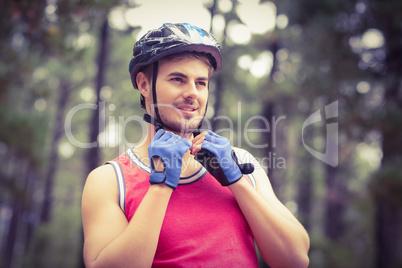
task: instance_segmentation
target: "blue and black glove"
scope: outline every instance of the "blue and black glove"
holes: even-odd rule
[[[236,182],[242,178],[243,174],[249,174],[254,171],[254,167],[251,163],[239,164],[237,157],[230,144],[229,140],[224,137],[218,135],[212,131],[208,131],[201,146],[201,150],[196,154],[195,159],[201,163],[218,181],[223,186],[227,186]]]
[[[188,140],[170,132],[165,132],[165,129],[159,129],[155,135],[148,148],[149,159],[151,168],[150,183],[153,184],[163,183],[174,189],[177,187],[180,177],[182,165],[183,157],[185,153],[192,146]],[[155,169],[154,160],[158,159],[162,161],[164,167],[163,171],[156,171]]]

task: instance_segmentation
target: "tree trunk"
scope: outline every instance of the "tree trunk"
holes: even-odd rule
[[[337,168],[327,165],[325,167],[327,187],[327,190],[325,202],[325,234],[330,240],[335,241],[343,234],[344,228],[343,219],[345,208],[343,201],[343,190],[342,183],[337,177]]]
[[[279,198],[281,197],[280,188],[280,181],[275,176],[274,154],[275,152],[274,141],[274,130],[273,126],[276,124],[275,119],[275,101],[265,97],[265,90],[275,83],[273,79],[275,73],[278,67],[278,63],[276,55],[279,49],[279,43],[277,39],[275,39],[270,43],[268,43],[266,48],[272,52],[273,58],[273,62],[270,74],[268,79],[267,86],[262,89],[263,90],[261,95],[263,100],[262,116],[269,122],[270,126],[270,131],[266,133],[263,133],[261,138],[264,142],[264,144],[268,144],[265,155],[269,160],[267,164],[267,172],[272,186],[275,192]],[[263,127],[261,128],[266,128],[265,124]]]
[[[311,231],[311,215],[312,207],[313,189],[313,185],[311,168],[312,164],[310,159],[312,157],[303,157],[305,158],[300,160],[302,161],[301,165],[299,176],[297,199],[298,211],[298,218],[307,231]]]
[[[99,166],[101,159],[100,149],[98,145],[97,141],[99,133],[104,130],[104,120],[101,116],[103,112],[101,108],[101,96],[100,98],[101,89],[105,83],[105,76],[106,62],[108,53],[107,48],[107,41],[109,29],[108,26],[108,21],[109,20],[105,19],[100,30],[99,41],[100,45],[97,58],[97,63],[98,69],[95,82],[96,108],[93,113],[90,123],[89,143],[97,144],[88,149],[87,154],[86,171],[86,175],[90,173],[94,169]]]
[[[401,209],[385,200],[376,199],[376,214],[375,225],[376,223],[375,237],[377,244],[376,246],[377,250],[376,267],[381,268],[387,268],[400,267],[398,262],[400,261],[400,240],[399,242],[400,233],[399,231],[401,227],[402,217]]]
[[[297,192],[297,198],[296,196],[298,211],[298,218],[307,231],[310,232],[312,228],[311,216],[312,212],[312,202],[314,197],[313,182],[313,173],[312,169],[314,160],[309,154],[303,147],[303,141],[301,136],[299,136],[298,147],[302,148],[303,154],[302,156],[297,158],[297,161],[300,162],[297,174],[298,183]],[[304,137],[314,137],[314,133],[316,130],[316,128],[311,127],[304,129]],[[302,114],[303,118],[307,118],[313,113],[311,109],[306,109],[306,111]]]
[[[220,115],[220,111],[222,106],[222,97],[224,89],[224,87],[221,75],[217,75],[215,81],[214,101],[213,108],[214,106],[214,117]],[[212,131],[216,131],[218,127],[218,121],[220,120],[213,120],[212,119],[211,124]]]
[[[7,231],[4,247],[3,260],[6,268],[18,267],[18,263],[16,261],[21,259],[20,257],[25,254],[29,245],[32,235],[32,230],[35,223],[35,217],[37,212],[32,196],[35,182],[35,178],[36,171],[30,160],[22,160],[22,157],[18,157],[19,161],[18,170],[14,171],[15,176],[11,177],[10,185],[12,190],[12,205],[10,205],[12,214],[10,221],[8,222]],[[24,245],[24,247],[19,247],[17,251],[15,249],[15,245]]]
[[[12,211],[12,216],[9,225],[6,241],[5,243],[4,260],[5,267],[13,267],[14,253],[15,244],[17,239],[17,231],[19,226],[20,220],[21,211],[22,211],[20,204],[18,202],[14,202],[13,204]]]
[[[104,86],[105,82],[106,65],[108,53],[107,48],[107,43],[109,31],[108,22],[106,18],[101,27],[99,35],[99,45],[100,43],[97,59],[98,72],[97,73],[95,83],[96,104],[96,108],[93,113],[90,123],[89,143],[97,144],[97,145],[93,147],[88,149],[86,159],[86,170],[85,179],[89,173],[100,165],[101,157],[101,152],[99,147],[97,141],[99,133],[103,131],[105,123],[101,121],[105,119],[101,117],[103,112],[102,109],[100,93],[101,93],[101,88]],[[81,241],[81,245],[79,248],[79,266],[83,268],[85,267],[82,248],[83,250],[84,240],[83,232],[82,228],[80,233]]]
[[[53,193],[55,177],[58,167],[59,160],[58,147],[61,138],[62,138],[64,131],[64,117],[67,106],[70,96],[70,88],[69,84],[65,82],[61,82],[59,89],[59,97],[57,103],[56,115],[54,123],[53,132],[53,137],[48,162],[49,164],[46,176],[45,177],[45,188],[44,197],[40,219],[40,222],[47,223],[51,221],[52,215]]]
[[[277,192],[279,187],[279,182],[277,182],[275,177],[274,174],[275,167],[273,164],[274,153],[275,151],[273,144],[273,135],[272,131],[273,131],[272,127],[274,123],[273,121],[274,119],[274,103],[270,101],[264,103],[262,111],[262,116],[266,119],[267,119],[270,125],[270,131],[266,133],[263,133],[262,137],[263,143],[268,145],[265,151],[265,155],[267,158],[268,162],[263,164],[267,164],[267,171],[270,181],[275,192]],[[260,128],[266,128],[265,124]]]
[[[401,267],[402,263],[401,251],[402,221],[401,213],[402,209],[401,203],[393,201],[402,195],[400,191],[396,193],[397,187],[394,185],[401,185],[400,167],[402,156],[402,122],[401,118],[402,110],[402,98],[400,84],[402,65],[402,41],[400,37],[400,16],[389,16],[389,11],[400,9],[400,3],[396,1],[385,2],[377,0],[378,1],[371,1],[377,26],[382,33],[385,39],[384,48],[386,55],[384,71],[379,74],[383,82],[385,88],[384,103],[381,108],[384,115],[380,120],[382,136],[382,146],[383,156],[379,172],[384,174],[378,184],[384,187],[388,184],[388,190],[383,198],[375,198],[376,204],[375,225],[376,251],[376,267],[383,268]],[[391,168],[394,173],[386,171]]]
[[[222,105],[222,97],[224,89],[223,77],[222,72],[221,73],[214,76],[214,83],[215,87],[214,94],[214,101],[213,106],[214,112],[213,117],[220,115],[220,113]],[[214,0],[213,3],[210,8],[207,9],[209,10],[211,17],[211,22],[210,31],[212,34],[213,26],[213,19],[216,13],[217,13],[217,9],[218,1]],[[218,120],[213,120],[209,123],[211,123],[211,127],[212,131],[216,131],[218,127]],[[221,43],[221,47],[225,45],[225,39],[223,39]],[[224,30],[225,32],[226,30],[226,25]]]

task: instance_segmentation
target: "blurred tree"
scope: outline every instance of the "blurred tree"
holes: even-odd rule
[[[273,88],[275,83],[274,76],[279,69],[278,64],[277,54],[280,48],[280,42],[277,37],[276,33],[272,33],[274,34],[269,35],[267,39],[266,47],[262,48],[263,51],[266,50],[270,51],[273,55],[272,66],[268,79],[263,85],[261,89],[261,94],[264,106],[263,104],[261,113],[263,117],[267,119],[270,124],[271,128],[276,124],[276,115],[275,108],[277,102],[275,98],[271,94],[267,94],[267,89]],[[267,168],[267,172],[269,176],[270,181],[275,192],[281,200],[283,197],[281,191],[281,187],[284,183],[283,178],[275,177],[275,167],[272,162]],[[275,152],[276,143],[274,134],[276,134],[274,129],[270,129],[272,130],[267,134],[263,135],[262,139],[265,139],[265,143],[268,145],[265,154],[268,156],[273,156]]]
[[[288,28],[278,32],[281,43],[286,52],[295,62],[291,60],[293,69],[292,73],[286,73],[283,65],[278,71],[273,89],[283,99],[278,101],[282,105],[286,103],[282,97],[287,95],[287,99],[291,99],[294,104],[285,108],[294,117],[304,120],[316,110],[322,110],[320,117],[321,124],[315,124],[306,129],[303,137],[304,141],[298,147],[304,150],[305,145],[313,146],[316,151],[325,151],[331,149],[319,144],[325,144],[325,138],[320,142],[311,134],[319,134],[318,137],[329,137],[325,125],[335,122],[327,119],[323,107],[336,101],[340,103],[336,123],[340,126],[337,136],[341,142],[337,148],[339,161],[335,166],[325,162],[321,168],[311,161],[311,156],[307,156],[303,153],[305,159],[297,159],[300,171],[296,172],[299,176],[299,212],[302,221],[311,231],[312,211],[310,204],[319,197],[313,195],[312,176],[324,176],[326,181],[324,199],[325,208],[323,216],[323,230],[328,240],[327,245],[323,247],[317,243],[313,230],[311,253],[329,248],[321,253],[325,254],[323,266],[328,267],[345,267],[344,259],[338,257],[344,254],[339,246],[347,239],[346,219],[347,205],[351,198],[351,194],[348,189],[350,182],[343,179],[352,175],[350,168],[353,162],[347,154],[349,146],[355,146],[354,139],[360,139],[366,129],[364,125],[358,125],[350,126],[349,115],[360,113],[356,109],[356,103],[360,101],[360,96],[355,94],[351,96],[345,93],[345,85],[353,88],[360,79],[364,80],[367,75],[358,67],[359,57],[351,48],[349,41],[352,36],[361,31],[361,20],[356,10],[357,1],[326,1],[316,2],[307,0],[296,2],[276,1],[279,14],[285,14],[289,19]],[[281,71],[287,78],[285,83],[280,78]],[[316,259],[312,258],[312,266],[319,265]],[[289,91],[289,80],[292,84],[293,91]],[[305,170],[319,167],[312,172]],[[343,140],[344,134],[349,138]],[[357,131],[351,132],[352,128]],[[326,151],[330,154],[335,152]]]
[[[337,243],[345,243],[346,236],[345,219],[346,204],[350,202],[349,186],[351,182],[347,183],[340,178],[353,176],[350,167],[357,156],[351,156],[347,146],[355,146],[356,142],[367,143],[378,130],[381,136],[383,156],[380,169],[373,175],[370,188],[376,201],[377,211],[376,217],[377,267],[393,267],[401,262],[398,253],[400,249],[401,230],[400,215],[400,203],[401,186],[399,173],[393,173],[399,163],[401,148],[400,132],[401,104],[400,92],[401,48],[401,39],[395,36],[400,36],[401,4],[397,1],[323,1],[319,3],[307,0],[296,3],[277,2],[279,12],[289,16],[289,27],[281,34],[281,41],[291,52],[296,51],[300,52],[302,69],[298,72],[300,77],[295,83],[303,94],[301,98],[310,103],[328,104],[335,100],[340,100],[339,123],[339,137],[341,142],[339,148],[340,163],[337,168],[326,165],[324,169],[327,180],[327,186],[325,222],[325,232],[328,238]],[[342,254],[332,243],[332,250],[327,251],[325,267],[338,267],[344,262],[333,253]],[[312,246],[313,252],[315,247],[314,239]],[[308,184],[306,178],[300,178]]]
[[[96,109],[94,109],[90,123],[89,143],[98,145],[90,147],[88,150],[86,160],[87,158],[86,168],[87,166],[87,174],[88,174],[97,167],[101,164],[101,155],[100,148],[98,144],[98,137],[100,132],[104,131],[105,118],[102,118],[100,115],[104,113],[102,110],[101,99],[101,95],[100,97],[102,87],[105,85],[105,74],[107,70],[108,46],[107,47],[109,32],[109,27],[107,17],[108,14],[105,12],[103,21],[100,28],[98,40],[99,47],[96,62],[97,68],[97,72],[94,83],[95,83],[95,94],[96,98],[95,103]]]
[[[48,127],[46,115],[35,110],[35,103],[33,99],[46,94],[46,89],[42,90],[38,87],[31,87],[30,90],[26,90],[31,82],[31,73],[38,61],[37,55],[30,54],[29,49],[37,48],[39,53],[43,52],[44,46],[36,47],[35,43],[42,37],[43,32],[40,26],[41,15],[44,7],[44,1],[38,1],[34,4],[30,3],[9,2],[4,5],[0,12],[1,45],[0,54],[2,60],[0,64],[0,82],[2,86],[0,93],[0,122],[1,126],[0,143],[3,148],[0,158],[4,166],[0,173],[0,181],[1,189],[0,206],[3,216],[5,211],[8,218],[0,217],[0,225],[5,229],[0,234],[2,256],[0,263],[7,267],[13,267],[16,263],[15,253],[18,246],[23,253],[27,248],[20,245],[30,241],[34,225],[37,218],[35,212],[37,208],[33,202],[34,194],[32,190],[39,188],[37,179],[44,164],[42,148],[46,147],[44,131]]]
[[[36,255],[35,251],[47,252],[51,247],[49,240],[34,234],[39,221],[50,225],[52,219],[54,188],[59,156],[59,144],[63,131],[65,113],[72,94],[77,87],[82,86],[85,80],[85,71],[76,74],[82,67],[85,53],[90,52],[91,38],[87,31],[96,21],[98,11],[108,8],[115,1],[95,1],[82,4],[70,2],[44,1],[27,2],[23,1],[7,1],[1,10],[1,45],[0,81],[3,86],[0,93],[0,122],[2,129],[8,130],[0,133],[0,143],[3,149],[0,157],[3,163],[7,163],[7,168],[1,171],[0,184],[7,186],[0,191],[5,194],[0,198],[1,215],[11,215],[6,218],[0,217],[0,233],[1,247],[3,260],[0,260],[6,267],[20,267],[23,261],[20,257],[27,254],[32,236],[35,244],[42,244],[41,248],[30,249],[31,261],[41,266],[47,266],[43,255]],[[57,99],[56,105],[52,106],[53,99]],[[49,132],[52,127],[53,133]]]
[[[96,62],[97,68],[97,72],[94,83],[95,83],[95,94],[96,98],[95,103],[95,109],[94,109],[89,123],[90,127],[89,136],[89,144],[96,144],[95,146],[91,146],[88,150],[85,157],[86,161],[85,165],[86,167],[84,178],[93,170],[101,164],[101,149],[98,142],[99,134],[104,131],[106,117],[105,119],[101,115],[105,114],[104,105],[101,104],[101,91],[106,82],[105,80],[107,69],[108,48],[109,28],[109,23],[107,18],[108,12],[103,13],[103,21],[101,25],[98,38],[99,44]],[[82,250],[84,243],[83,234],[81,237],[81,245],[79,251],[79,267],[85,267]],[[84,179],[83,183],[85,183]]]
[[[380,1],[373,0],[365,2],[368,9],[365,19],[369,31],[364,34],[375,33],[383,35],[383,46],[373,47],[365,50],[361,54],[374,55],[366,67],[376,81],[381,83],[383,98],[383,102],[375,111],[374,121],[372,127],[382,133],[382,153],[381,168],[374,174],[370,183],[370,189],[375,199],[376,205],[375,223],[376,245],[376,267],[398,267],[402,265],[402,258],[400,253],[402,249],[402,177],[399,169],[402,163],[402,118],[402,86],[401,81],[402,59],[402,41],[401,37],[402,5],[401,1]],[[377,29],[381,33],[375,32]]]
[[[65,81],[60,82],[57,104],[58,108],[56,112],[53,129],[52,138],[52,143],[50,147],[49,158],[48,163],[51,163],[46,173],[45,178],[45,185],[44,192],[45,194],[42,206],[40,221],[43,223],[49,223],[51,219],[52,205],[54,201],[53,196],[54,182],[59,160],[58,146],[61,138],[64,133],[64,123],[63,125],[66,110],[70,97],[70,92],[71,90],[69,82]]]
[[[221,51],[224,61],[225,66],[232,64],[230,61],[231,57],[228,56],[233,54],[238,49],[235,47],[227,44],[227,30],[228,24],[232,21],[239,21],[239,18],[236,13],[237,0],[232,0],[232,9],[228,12],[223,12],[219,10],[218,5],[219,0],[213,0],[211,6],[206,8],[209,10],[211,17],[211,25],[210,30],[214,35],[221,36],[221,40],[218,41],[221,47]],[[230,88],[227,82],[229,77],[233,74],[229,73],[234,70],[230,68],[223,68],[221,72],[217,73],[212,79],[211,81],[213,85],[211,88],[212,95],[210,99],[212,100],[213,111],[213,115],[211,118],[219,117],[222,113],[223,108],[224,104],[223,96],[225,95],[226,88]],[[222,16],[223,20],[223,28],[220,33],[214,33],[213,29],[214,19],[219,16]],[[219,120],[211,120],[211,129],[216,130],[220,127],[222,127]],[[231,59],[236,59],[235,57]]]

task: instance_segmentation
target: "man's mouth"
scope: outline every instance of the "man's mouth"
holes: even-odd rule
[[[198,108],[189,106],[179,106],[178,109],[183,111],[192,112],[196,111]]]

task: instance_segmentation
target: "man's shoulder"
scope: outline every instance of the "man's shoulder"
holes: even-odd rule
[[[91,171],[87,178],[87,183],[90,183],[96,181],[96,184],[99,184],[101,182],[109,182],[112,180],[110,179],[115,179],[115,172],[112,166],[110,165],[102,165]]]

